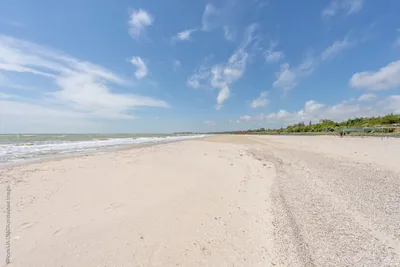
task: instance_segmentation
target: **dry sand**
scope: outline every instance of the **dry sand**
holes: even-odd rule
[[[219,266],[400,266],[400,139],[315,137],[251,136],[215,136],[209,138],[137,148],[103,154],[57,160],[0,169],[0,229],[6,229],[6,185],[11,185],[11,231],[10,266]],[[0,234],[0,266],[6,262],[5,234]]]

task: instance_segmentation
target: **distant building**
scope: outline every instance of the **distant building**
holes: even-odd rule
[[[320,124],[327,123],[331,120],[326,119],[323,119],[319,120],[319,122]]]

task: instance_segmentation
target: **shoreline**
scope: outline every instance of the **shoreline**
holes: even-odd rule
[[[120,146],[108,147],[104,147],[96,150],[80,151],[75,152],[63,153],[44,155],[44,157],[41,157],[8,162],[0,163],[0,170],[6,168],[10,168],[14,167],[40,163],[44,162],[55,161],[59,161],[65,159],[75,158],[86,157],[97,155],[106,154],[121,151],[135,149],[171,143],[187,141],[201,139],[209,137],[205,136],[203,137],[195,138],[191,139],[175,140],[170,140],[158,142],[133,144]]]
[[[190,139],[176,140],[165,141],[150,143],[142,143],[111,147],[107,147],[101,148],[97,150],[73,152],[68,153],[64,153],[49,155],[44,155],[44,157],[38,158],[26,159],[15,162],[8,162],[0,163],[0,169],[10,168],[20,166],[35,164],[52,161],[59,161],[65,159],[87,157],[117,152],[126,150],[137,149],[153,146],[171,143],[195,140],[199,140],[214,136],[258,136],[260,137],[265,136],[278,137],[278,136],[287,137],[340,137],[335,134],[280,134],[282,135],[274,134],[215,134],[211,135],[207,135],[202,137]],[[400,138],[400,136],[395,135],[393,136],[371,135],[366,136],[356,135],[348,135],[342,138],[344,139],[348,139],[352,138],[361,139],[369,137],[378,138],[384,138],[389,139],[390,137],[395,139]]]

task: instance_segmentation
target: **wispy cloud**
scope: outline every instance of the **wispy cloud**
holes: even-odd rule
[[[189,29],[179,32],[174,36],[172,38],[172,42],[179,41],[187,41],[191,40],[191,37],[192,33],[193,33],[199,30],[200,29],[192,28],[194,29]]]
[[[196,69],[188,79],[187,81],[187,85],[195,89],[204,88],[208,87],[208,81],[210,77],[210,68],[204,66],[200,66],[200,67]]]
[[[364,0],[331,0],[329,4],[323,10],[321,14],[322,18],[327,19],[329,19],[335,16],[339,13],[344,13],[347,15],[349,15],[357,13],[362,9],[364,2]]]
[[[324,60],[332,59],[347,49],[354,45],[354,43],[350,42],[347,37],[346,39],[336,41],[326,48],[321,55],[321,59]]]
[[[281,64],[281,68],[280,72],[276,73],[276,79],[273,84],[273,87],[282,89],[286,92],[294,88],[297,84],[298,83],[297,79],[298,79],[297,75],[294,70],[291,69],[288,63]]]
[[[213,121],[207,120],[203,122],[205,124],[209,126],[214,126],[217,124]]]
[[[209,31],[214,29],[217,27],[223,26],[224,22],[224,17],[223,19],[224,11],[221,9],[216,8],[213,4],[210,3],[206,5],[206,6],[202,16],[202,25],[201,29],[205,31]]]
[[[233,27],[229,26],[225,26],[223,27],[224,31],[224,36],[226,40],[230,41],[234,41],[236,37],[236,33]]]
[[[236,0],[221,1],[218,7],[211,3],[206,4],[201,18],[201,22],[199,26],[194,28],[183,31],[178,33],[172,37],[172,42],[179,41],[184,41],[191,40],[191,35],[197,31],[210,32],[217,29],[223,31],[224,38],[228,41],[235,41],[237,38],[238,19],[247,14],[246,9],[250,7],[254,8],[257,5],[259,9],[262,4],[257,2],[249,3]]]
[[[361,88],[369,90],[385,90],[398,88],[400,85],[400,61],[396,61],[390,63],[386,66],[375,72],[371,71],[366,71],[353,74],[349,82],[352,87],[357,88]]]
[[[131,11],[128,23],[129,23],[129,32],[132,37],[136,39],[137,38],[144,32],[145,28],[153,24],[154,20],[154,17],[145,10],[141,9],[137,10],[135,10]]]
[[[8,94],[0,92],[0,99],[4,99],[17,98],[17,97],[16,95]]]
[[[270,4],[271,0],[253,0],[254,3],[257,9],[262,9],[266,7]]]
[[[348,37],[346,37],[342,40],[336,41],[333,43],[322,52],[320,56],[316,57],[309,54],[305,58],[299,65],[292,67],[287,62],[282,64],[280,71],[276,73],[276,79],[273,84],[273,87],[283,89],[285,93],[294,88],[298,85],[301,79],[308,76],[313,73],[316,68],[324,61],[334,58],[346,50],[356,45],[356,41],[350,41]]]
[[[253,108],[257,108],[264,107],[268,105],[269,101],[267,97],[268,97],[268,92],[265,91],[261,93],[260,96],[252,101],[251,100],[250,106]]]
[[[308,55],[299,65],[292,68],[288,63],[281,64],[281,70],[276,73],[276,79],[273,84],[273,87],[283,89],[285,94],[286,93],[298,85],[300,79],[310,75],[315,69],[318,63],[316,59]]]
[[[177,35],[177,37],[178,39],[183,41],[184,40],[190,40],[190,36],[193,31],[194,30],[184,30],[186,31],[179,32]]]
[[[5,133],[70,133],[105,132],[110,132],[110,128],[99,122],[90,120],[84,113],[65,109],[64,107],[56,105],[50,106],[18,101],[13,99],[0,100],[0,119],[1,123],[0,132]]]
[[[368,93],[361,95],[358,99],[358,101],[362,102],[365,101],[371,101],[375,99],[376,99],[376,95],[372,93]]]
[[[238,122],[242,121],[247,122],[253,119],[252,118],[252,117],[248,115],[242,115],[244,116],[240,116]]]
[[[222,27],[224,34],[225,39],[229,41],[233,41],[236,37],[236,33],[233,27],[229,25],[229,19],[228,19],[230,11],[228,7],[224,7],[218,8],[211,3],[206,4],[206,5],[202,15],[201,24],[199,27],[189,29],[179,32],[171,38],[172,42],[181,41],[187,41],[191,40],[192,34],[197,31],[203,31],[208,32],[216,29]]]
[[[137,79],[141,79],[148,75],[148,69],[146,65],[142,59],[140,57],[136,56],[137,57],[132,57],[132,58],[130,62],[136,67],[135,75]]]
[[[0,74],[0,88],[4,88],[22,90],[36,90],[37,88],[33,86],[29,85],[18,84],[13,82],[4,75],[1,72]]]
[[[276,51],[275,48],[277,46],[277,42],[271,42],[269,47],[264,53],[265,58],[266,62],[271,63],[279,62],[280,61],[284,59],[284,53],[281,51]]]
[[[296,71],[298,74],[298,76],[307,76],[313,73],[314,71],[317,67],[319,62],[318,63],[318,59],[317,59],[311,55],[307,55],[304,59],[298,67],[297,65]]]
[[[228,41],[235,41],[237,37],[237,33],[234,26],[236,22],[232,18],[236,16],[241,16],[237,12],[237,6],[238,2],[232,1],[227,1],[224,6],[218,8],[210,3],[206,5],[203,13],[202,18],[200,30],[208,32],[217,29],[223,29],[224,38]]]
[[[268,63],[275,62],[277,62],[283,59],[284,57],[284,53],[280,51],[269,51],[265,54],[265,58]]]
[[[121,119],[135,118],[130,112],[138,107],[168,107],[167,103],[161,100],[139,95],[115,93],[113,88],[124,86],[128,84],[121,76],[101,66],[85,61],[79,60],[68,55],[49,48],[26,41],[6,36],[0,36],[0,49],[1,53],[0,62],[0,70],[17,73],[33,74],[54,83],[53,86],[40,93],[33,99],[24,99],[30,102],[29,107],[36,105],[40,106],[36,111],[53,109],[49,107],[55,105],[60,112],[72,112],[86,118]],[[9,105],[29,105],[26,103],[9,103]],[[27,113],[25,120],[31,115]],[[45,104],[50,106],[45,108]]]
[[[22,28],[26,27],[26,24],[23,23],[19,21],[7,19],[0,19],[0,24],[6,25],[18,28]]]
[[[180,61],[178,60],[174,60],[173,64],[173,68],[175,72],[176,71],[180,68],[181,68],[182,65]]]
[[[397,37],[394,43],[395,46],[400,47],[400,36],[398,37]]]
[[[253,34],[257,27],[257,25],[253,24],[246,29],[245,36],[242,42],[238,48],[229,59],[227,63],[220,64],[216,64],[209,68],[203,66],[196,70],[188,79],[188,85],[194,88],[198,88],[210,86],[212,88],[218,89],[217,101],[216,108],[217,110],[221,108],[223,103],[230,97],[230,86],[236,81],[242,77],[245,71],[249,58],[249,53],[246,51],[248,46],[252,43],[254,39]]]

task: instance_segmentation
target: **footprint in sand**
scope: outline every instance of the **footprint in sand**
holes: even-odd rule
[[[107,210],[107,211],[116,209],[124,205],[120,203],[113,203],[111,204],[107,207],[104,209]]]
[[[21,224],[20,227],[20,228],[25,229],[26,229],[30,228],[36,224],[36,222],[25,222]]]
[[[58,235],[62,233],[63,231],[63,229],[61,228],[57,229],[53,234],[54,235]]]

